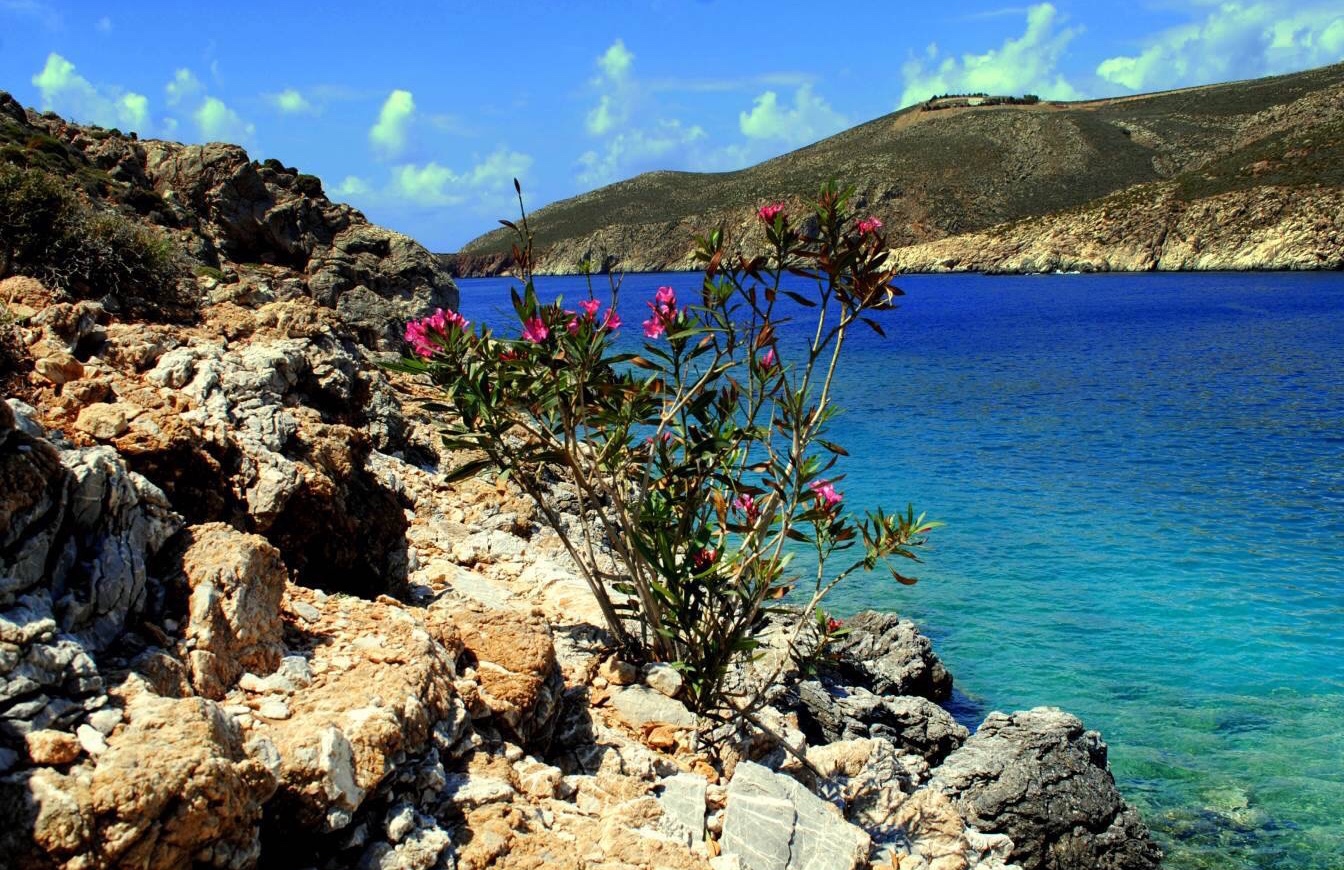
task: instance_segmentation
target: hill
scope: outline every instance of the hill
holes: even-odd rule
[[[1309,190],[1325,213],[1338,199],[1342,163],[1333,132],[1344,119],[1344,63],[1301,73],[1129,97],[1082,102],[952,107],[929,111],[913,106],[744,170],[728,173],[652,172],[547,206],[531,216],[542,271],[571,273],[585,257],[597,267],[636,271],[687,268],[692,233],[721,224],[750,248],[760,240],[752,214],[765,200],[799,200],[833,178],[855,186],[859,206],[883,220],[893,248],[917,247],[904,261],[910,269],[945,268],[1013,268],[984,257],[966,260],[927,245],[966,234],[980,244],[1011,226],[1020,247],[1033,232],[1059,231],[1059,217],[1086,206],[1117,219],[1160,195],[1188,205],[1216,197],[1231,201],[1269,191]],[[506,230],[496,230],[470,242],[453,262],[466,275],[502,269],[509,240]],[[1332,221],[1322,236],[1305,239],[1291,266],[1306,262],[1337,227]],[[1240,236],[1271,233],[1263,221]],[[1247,267],[1281,267],[1272,257]],[[1056,222],[1033,229],[1032,221],[1049,216]],[[1163,222],[1138,216],[1144,226]],[[1226,208],[1205,210],[1227,218]]]

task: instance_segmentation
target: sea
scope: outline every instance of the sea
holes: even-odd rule
[[[829,436],[849,449],[838,488],[853,508],[917,509],[940,521],[912,587],[898,586],[885,575],[860,576],[838,590],[828,608],[841,616],[866,608],[894,610],[919,622],[957,681],[952,710],[972,730],[988,711],[1060,706],[1103,734],[1119,790],[1138,808],[1165,850],[1167,868],[1344,868],[1344,273],[1146,273],[1018,276],[936,275],[902,277],[900,309],[882,316],[886,339],[862,328],[850,336],[835,393],[840,412]],[[691,299],[699,275],[631,274],[621,280],[622,339],[636,344],[653,290],[666,284]],[[507,333],[518,328],[508,301],[512,278],[461,280],[461,312]],[[540,278],[536,282],[543,302],[561,294],[571,304],[589,293],[584,277]],[[799,309],[784,333],[800,336],[807,314]],[[606,277],[596,277],[597,298],[606,298]]]

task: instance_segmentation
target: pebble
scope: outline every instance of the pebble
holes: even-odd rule
[[[680,672],[668,664],[660,663],[655,663],[644,666],[643,682],[650,688],[670,698],[675,698],[682,688],[684,680]]]
[[[297,601],[290,601],[290,608],[294,613],[306,622],[313,623],[319,621],[322,615],[320,610],[307,602]]]
[[[88,715],[87,720],[90,725],[105,736],[110,735],[117,725],[121,723],[123,719],[122,712],[116,708],[106,708]]]

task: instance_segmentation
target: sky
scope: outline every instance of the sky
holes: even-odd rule
[[[328,194],[437,251],[451,251],[518,212],[511,182],[520,178],[529,210],[653,169],[727,171],[752,165],[942,92],[1035,93],[1046,99],[1089,99],[1291,72],[1344,60],[1344,4],[1337,0],[1133,0],[1121,3],[1057,0],[1033,4],[860,0],[842,3],[740,0],[513,0],[509,2],[295,3],[65,2],[0,0],[0,85],[22,103],[79,121],[185,142],[228,141],[322,178]]]

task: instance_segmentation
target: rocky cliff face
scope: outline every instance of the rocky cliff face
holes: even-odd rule
[[[795,752],[751,729],[728,730],[712,748],[677,695],[676,673],[612,658],[588,592],[532,506],[511,487],[480,478],[448,483],[424,384],[381,371],[376,351],[402,312],[448,291],[410,243],[370,249],[340,240],[391,238],[299,188],[300,176],[250,165],[232,150],[123,142],[128,174],[141,167],[183,233],[238,280],[201,279],[198,313],[188,323],[135,319],[95,298],[71,300],[27,277],[3,280],[6,401],[0,401],[0,866],[30,868],[322,867],[327,868],[748,868],[1154,868],[1159,854],[1110,778],[1100,738],[1063,713],[993,715],[974,737],[939,706],[952,680],[914,624],[887,613],[857,617],[838,658],[809,680],[778,641],[765,661],[784,675],[760,716]]]

